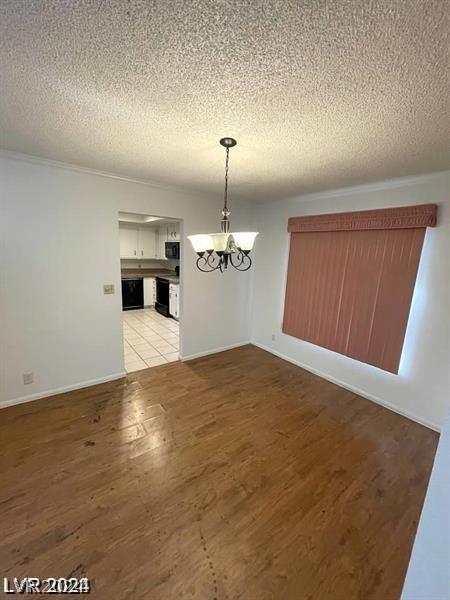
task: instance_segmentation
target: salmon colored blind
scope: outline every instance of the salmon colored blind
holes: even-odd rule
[[[426,227],[436,225],[436,204],[419,206],[293,218],[289,219],[288,230],[291,234],[289,261],[282,332],[394,373],[398,371],[410,308]]]

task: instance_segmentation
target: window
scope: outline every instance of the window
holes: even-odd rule
[[[409,313],[426,227],[436,225],[436,205],[422,205],[409,207],[291,218],[287,229],[291,233],[290,252],[282,332],[394,373],[398,370]]]

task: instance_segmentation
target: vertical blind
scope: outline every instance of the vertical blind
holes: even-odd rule
[[[283,332],[393,373],[398,373],[403,344],[426,227],[436,225],[436,205],[421,205],[419,206],[291,218],[288,225],[291,237],[283,326]]]

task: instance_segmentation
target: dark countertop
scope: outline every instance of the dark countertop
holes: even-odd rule
[[[142,270],[138,271],[133,271],[128,269],[122,271],[121,275],[121,279],[139,279],[149,277],[158,277],[163,278],[167,280],[171,283],[179,284],[179,276],[176,276],[173,271]]]

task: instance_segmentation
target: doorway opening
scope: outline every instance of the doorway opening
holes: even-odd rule
[[[129,373],[161,365],[179,360],[180,344],[180,279],[182,227],[182,220],[156,216],[119,212],[118,221],[119,228],[122,304],[123,337],[125,370]]]

